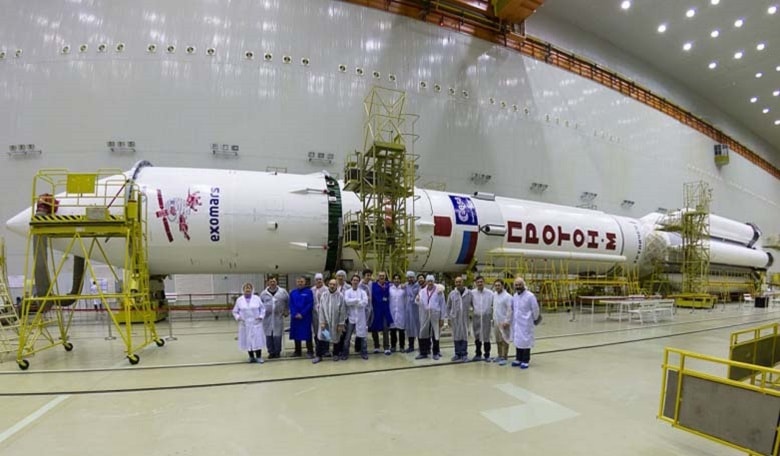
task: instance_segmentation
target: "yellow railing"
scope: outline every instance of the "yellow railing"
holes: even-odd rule
[[[678,428],[715,442],[746,452],[751,455],[766,455],[777,456],[780,445],[780,434],[776,414],[770,423],[757,423],[756,426],[763,425],[761,429],[773,431],[764,433],[774,435],[771,452],[757,450],[734,441],[727,440],[725,436],[719,436],[694,427],[690,418],[691,408],[701,404],[695,404],[695,385],[713,387],[721,385],[743,391],[759,394],[758,399],[765,403],[767,397],[780,398],[780,393],[773,382],[780,374],[780,370],[739,362],[672,348],[665,348],[660,398],[657,418]],[[749,421],[747,416],[742,415],[738,412],[752,413],[748,406],[743,405],[748,402],[733,401],[734,415],[719,417],[716,413],[723,410],[722,403],[729,401],[728,397],[720,396],[716,397],[708,396],[704,408],[695,410],[699,415],[708,416],[719,424],[715,426],[722,426],[730,420],[744,422]],[[729,379],[713,373],[734,368],[748,369],[754,371],[754,384]],[[685,422],[681,422],[681,412],[685,406],[689,407],[686,411]],[[707,405],[714,406],[712,410],[706,410]],[[685,399],[686,392],[690,399]],[[732,440],[740,440],[736,436]]]

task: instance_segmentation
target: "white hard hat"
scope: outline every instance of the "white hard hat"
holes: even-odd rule
[[[316,273],[314,277],[316,281],[318,279],[322,280],[323,278],[323,277],[322,273]]]

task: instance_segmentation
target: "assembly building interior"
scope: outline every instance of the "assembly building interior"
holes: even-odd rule
[[[503,454],[699,456],[703,455],[780,455],[780,19],[779,0],[27,0],[0,0],[0,193],[0,454],[302,455]]]

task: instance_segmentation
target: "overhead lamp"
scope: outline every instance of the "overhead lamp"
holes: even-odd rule
[[[772,92],[772,95],[776,97],[780,95],[780,90],[776,90]]]
[[[690,8],[686,13],[686,17],[691,18],[692,18],[695,16],[696,12],[694,8]]]
[[[719,36],[719,31],[717,30],[713,30],[710,35],[711,35],[711,37],[715,38]]]
[[[492,175],[481,173],[477,173],[475,172],[471,174],[470,179],[474,184],[480,185],[484,184],[488,182],[492,179]]]
[[[770,112],[770,109],[768,108],[764,108],[762,111],[763,114],[766,114]]]
[[[755,78],[761,78],[763,75],[763,73],[759,72],[755,74]]]
[[[735,53],[734,56],[735,59],[741,59],[743,56],[743,52],[741,51],[739,51]]]
[[[711,0],[711,4],[714,5],[718,5],[720,1],[721,0]]]
[[[624,0],[621,4],[621,8],[624,10],[628,10],[631,6],[631,1],[627,0]]]
[[[240,151],[239,145],[221,144],[216,143],[212,143],[211,147],[212,155],[216,157],[229,157],[233,158],[238,157],[239,149]]]
[[[37,148],[35,144],[13,144],[9,145],[8,152],[9,157],[26,157],[36,155],[41,155],[43,151],[39,148]]]
[[[711,69],[715,69],[717,66],[717,62],[713,61],[714,62],[710,62],[708,66],[710,70]]]
[[[777,12],[777,6],[773,5],[769,7],[767,11],[768,14],[773,15]]]
[[[686,51],[687,51],[691,50],[692,46],[692,43],[690,42],[686,42],[683,46],[683,50]]]
[[[125,154],[132,154],[136,152],[136,145],[135,141],[110,140],[106,143],[110,153]]]
[[[751,102],[749,103],[755,103],[759,100],[758,99],[757,97],[751,97],[749,101]]]
[[[757,50],[760,51],[764,50],[766,46],[765,43],[758,43],[756,47]]]
[[[667,29],[667,25],[665,24],[660,24],[657,29],[658,33],[664,33]]]
[[[735,21],[734,26],[738,28],[742,27],[744,23],[744,20],[740,18]]]
[[[778,119],[774,121],[774,125],[780,125],[780,119]]]

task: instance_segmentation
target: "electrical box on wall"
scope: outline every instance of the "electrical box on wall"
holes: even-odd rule
[[[714,157],[716,165],[720,166],[729,164],[729,148],[727,144],[715,144],[714,147]]]

